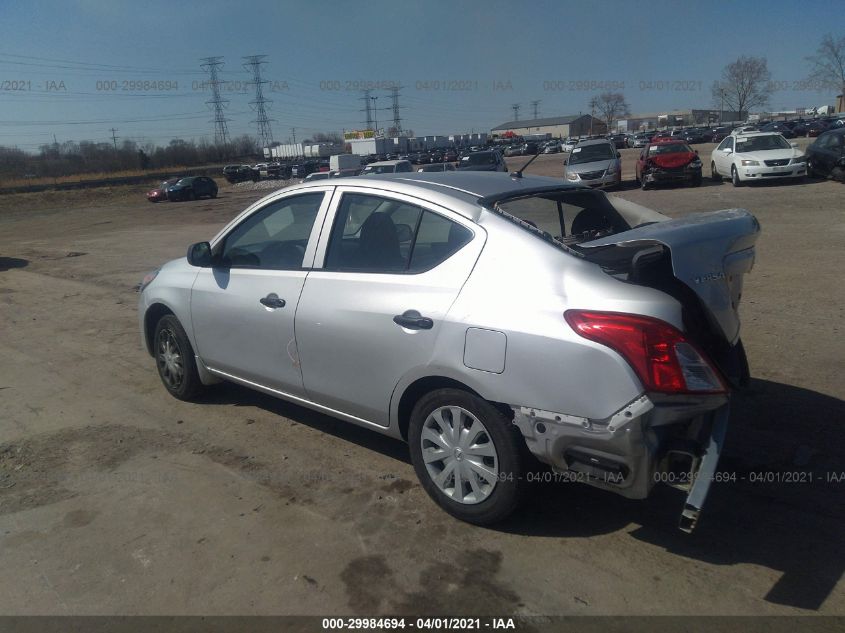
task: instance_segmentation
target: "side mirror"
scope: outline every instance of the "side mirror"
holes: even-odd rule
[[[797,142],[791,142],[790,144],[792,148],[797,148],[798,146]]]
[[[209,242],[200,242],[191,245],[188,249],[187,258],[189,264],[196,267],[209,267],[212,265],[213,257]]]
[[[727,154],[730,154],[734,151],[730,148],[724,148],[722,151]]]
[[[621,158],[622,157],[620,152],[617,152],[616,155],[617,158]]]
[[[694,152],[697,156],[699,152],[698,151],[698,150],[694,150]]]
[[[565,159],[563,162],[564,166],[568,165],[568,159]]]

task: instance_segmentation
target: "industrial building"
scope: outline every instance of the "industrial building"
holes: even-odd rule
[[[677,110],[662,112],[630,115],[620,119],[614,125],[614,130],[620,132],[634,132],[642,130],[681,126],[718,124],[720,122],[732,122],[745,121],[747,117],[747,112],[741,113],[717,109],[697,109]]]
[[[521,136],[549,134],[554,138],[564,138],[603,134],[608,131],[605,122],[588,114],[574,115],[526,120],[518,120],[506,122],[491,129],[492,137],[515,136]]]

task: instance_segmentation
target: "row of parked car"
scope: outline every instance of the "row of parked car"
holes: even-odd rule
[[[823,133],[803,152],[792,142],[788,141],[781,133],[744,126],[731,131],[711,153],[710,166],[711,178],[717,182],[728,177],[734,186],[771,179],[802,179],[806,177],[829,177],[845,182],[845,126],[837,125]],[[702,181],[702,161],[698,153],[684,137],[667,133],[660,133],[653,136],[642,150],[635,165],[635,179],[643,190],[666,183],[685,183],[698,187]],[[570,182],[600,188],[616,187],[622,184],[621,155],[613,138],[578,141],[564,161],[564,178]]]

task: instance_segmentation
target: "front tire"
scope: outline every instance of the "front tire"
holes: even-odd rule
[[[721,176],[718,172],[717,170],[714,162],[711,162],[711,179],[713,182],[717,182],[717,183],[722,181],[722,177]]]
[[[154,353],[158,372],[164,386],[171,395],[181,400],[189,401],[202,391],[203,387],[198,374],[194,352],[191,346],[186,333],[178,320],[174,315],[166,315],[157,322],[154,335]]]
[[[731,171],[731,182],[734,187],[739,187],[743,184],[739,177],[738,172],[735,166],[732,166]]]
[[[433,391],[421,398],[414,407],[409,424],[409,441],[412,463],[423,488],[438,505],[454,517],[478,525],[492,524],[506,518],[517,507],[522,486],[524,463],[521,451],[522,436],[512,422],[490,403],[468,392],[450,388]]]

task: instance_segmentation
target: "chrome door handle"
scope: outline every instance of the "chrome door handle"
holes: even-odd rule
[[[266,296],[260,299],[259,302],[266,307],[273,309],[285,307],[286,303],[284,299],[279,298],[276,293],[271,293]]]

